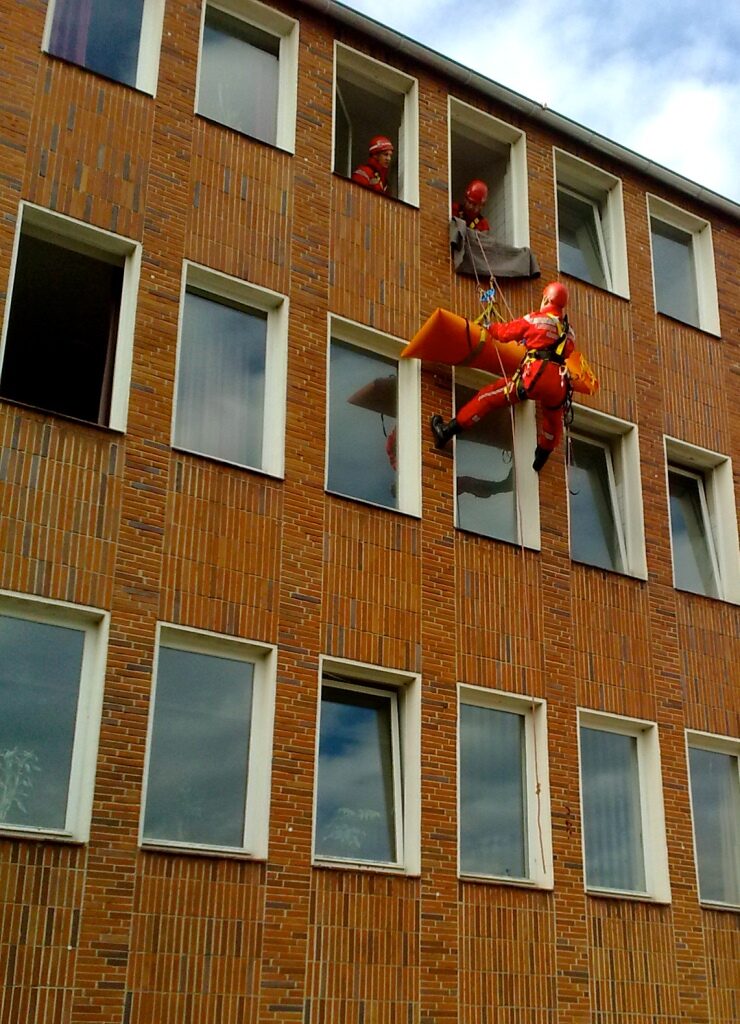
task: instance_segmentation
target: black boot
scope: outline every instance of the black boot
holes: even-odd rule
[[[446,425],[441,415],[436,414],[431,417],[430,424],[435,440],[435,445],[438,449],[442,449],[461,429],[455,418],[451,419]]]
[[[551,450],[543,448],[537,444],[533,464],[533,468],[537,473],[543,468],[551,453]]]

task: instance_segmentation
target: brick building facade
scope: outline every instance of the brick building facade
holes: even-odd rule
[[[344,1024],[735,1022],[740,1018],[737,849],[740,735],[736,465],[740,449],[740,208],[330,2],[228,0],[204,12],[202,0],[144,0],[132,71],[96,66],[94,48],[61,40],[71,0],[0,0],[3,26],[0,119],[0,290],[4,319],[0,406],[0,751],[2,755],[0,1024],[240,1024],[245,1021]],[[453,388],[477,383],[436,364],[398,363],[397,352],[437,306],[477,316],[476,281],[453,273],[448,244],[449,201],[478,160],[495,182],[488,217],[503,240],[536,253],[543,278],[501,280],[503,300],[517,316],[538,305],[542,281],[565,280],[577,336],[601,380],[597,396],[577,401],[573,432],[583,460],[569,471],[561,448],[538,477],[530,470],[533,410],[517,412],[515,435],[528,440],[506,499],[515,532],[498,537],[492,497],[466,496],[457,462],[474,449],[507,454],[506,433],[440,454],[425,427],[432,412],[453,413]],[[209,400],[195,387],[212,364],[184,363],[198,303],[204,316],[245,317],[262,342],[256,416],[210,405],[227,430],[188,441],[184,410]],[[345,421],[382,453],[395,423],[399,463],[381,497],[353,491],[376,464],[332,416],[342,356],[395,379],[398,407]],[[224,40],[263,55],[279,99],[270,127],[230,125]],[[392,197],[376,196],[347,180],[370,110],[397,144]],[[224,755],[199,763],[200,722],[211,721],[206,679],[220,692],[222,666],[231,666],[250,749],[218,719]],[[240,755],[249,774],[232,821],[216,821],[203,776],[231,780]],[[347,774],[366,718],[382,740],[369,776]],[[83,321],[108,326],[61,340],[54,331],[78,283]],[[607,525],[609,565],[579,548],[579,523]],[[358,781],[381,787],[378,805],[346,807]],[[254,445],[247,454],[218,454],[234,423]],[[482,821],[506,839],[480,844]],[[512,753],[508,766],[491,760],[491,745]],[[624,835],[633,843],[618,865],[612,855]],[[585,265],[565,273],[568,244]],[[96,383],[86,377],[95,350],[101,356]],[[126,40],[126,18],[106,38]],[[600,813],[610,802],[628,817]]]

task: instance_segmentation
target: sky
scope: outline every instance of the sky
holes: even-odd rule
[[[346,5],[517,92],[735,202],[740,202],[740,4],[735,0],[579,0],[523,0],[496,3],[471,0],[344,0]]]

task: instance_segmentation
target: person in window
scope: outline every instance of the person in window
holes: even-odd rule
[[[488,186],[482,180],[473,179],[466,187],[462,203],[452,202],[452,216],[463,219],[468,227],[477,231],[486,232],[490,230],[489,222],[482,213],[482,209],[488,198]]]
[[[564,413],[569,406],[572,388],[565,361],[574,350],[575,336],[565,313],[568,300],[568,289],[560,282],[551,282],[544,289],[540,309],[508,323],[493,323],[488,326],[490,336],[501,342],[523,341],[527,351],[512,378],[500,378],[485,386],[446,424],[440,415],[431,416],[431,427],[437,448],[443,448],[453,436],[471,427],[492,410],[529,399],[539,403],[541,416],[533,467],[538,473],[562,438]]]
[[[378,135],[371,138],[367,162],[355,168],[351,180],[371,190],[383,193],[388,193],[388,176],[394,150],[391,140],[384,136]]]

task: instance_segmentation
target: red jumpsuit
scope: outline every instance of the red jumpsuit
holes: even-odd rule
[[[452,216],[464,219],[468,227],[480,231],[490,231],[489,223],[486,218],[479,214],[473,217],[469,217],[464,208],[464,204],[454,202],[452,205]]]
[[[372,190],[383,193],[387,192],[388,186],[388,178],[389,168],[384,166],[377,161],[373,156],[369,156],[367,162],[359,166],[354,170],[351,180]]]
[[[485,386],[464,406],[456,414],[455,419],[462,430],[469,428],[492,410],[527,399],[535,400],[540,404],[541,420],[537,443],[540,448],[551,451],[559,444],[563,430],[563,412],[569,393],[569,381],[565,361],[574,349],[575,335],[571,328],[560,318],[561,310],[555,306],[548,306],[511,322],[491,324],[488,329],[491,336],[502,342],[523,341],[528,350],[512,379],[500,378]]]

